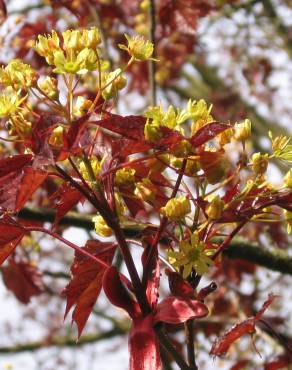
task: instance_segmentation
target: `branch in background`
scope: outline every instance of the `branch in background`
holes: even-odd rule
[[[8,347],[0,347],[0,354],[12,353],[16,353],[28,351],[33,351],[54,346],[61,347],[83,346],[84,345],[97,342],[103,340],[126,334],[128,330],[120,328],[113,328],[113,329],[106,331],[102,333],[83,335],[76,343],[76,336],[72,337],[71,336],[63,337],[61,336],[48,339],[44,339],[43,341],[32,342],[23,344],[19,344],[14,346]]]
[[[276,249],[268,250],[260,246],[254,245],[244,241],[240,241],[234,240],[230,245],[223,253],[223,255],[233,259],[242,259],[267,268],[274,271],[280,272],[286,274],[292,275],[292,258],[287,253],[280,249]]]
[[[241,241],[235,240],[230,243],[228,249],[224,252],[224,256],[235,259],[242,259],[257,264],[266,268],[286,274],[292,275],[292,258],[284,251],[275,248],[270,250],[264,249],[264,248],[250,243],[246,241]],[[75,212],[70,212],[60,220],[60,225],[69,226],[73,226],[89,230],[93,230],[92,216]],[[17,215],[20,217],[29,220],[33,220],[43,222],[54,222],[55,211],[41,208],[30,208],[26,207]],[[136,226],[122,229],[127,237],[134,237],[139,234],[143,227]]]

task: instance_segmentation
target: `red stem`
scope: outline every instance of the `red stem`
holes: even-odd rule
[[[167,222],[168,218],[165,216],[163,216],[159,227],[157,231],[148,256],[143,271],[142,286],[144,290],[145,287],[147,282],[149,271],[148,271],[153,257],[154,257],[157,246]],[[174,198],[176,196],[180,186],[183,177],[187,162],[187,159],[184,159],[182,165],[181,171],[179,175],[178,176],[176,183],[170,198]]]
[[[45,229],[41,227],[26,227],[25,229],[30,232],[33,231],[45,233],[59,240],[77,252],[86,256],[96,262],[100,265],[106,269],[110,267],[110,265],[109,265],[97,257],[88,252],[82,248],[71,242],[54,232],[47,229]]]

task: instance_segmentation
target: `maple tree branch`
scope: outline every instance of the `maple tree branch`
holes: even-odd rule
[[[292,275],[292,257],[288,255],[285,251],[275,248],[269,250],[260,246],[252,244],[249,242],[237,240],[234,240],[229,246],[223,253],[223,255],[229,258],[234,259],[240,259],[248,261],[267,268],[271,270],[280,272],[284,274]]]
[[[292,258],[284,251],[275,248],[267,250],[259,246],[248,241],[235,239],[229,243],[228,249],[223,252],[223,256],[231,258],[245,260],[257,264],[266,268],[286,274],[292,275]],[[34,221],[34,220],[42,222],[53,222],[55,217],[55,212],[56,211],[44,208],[36,208],[25,207],[18,213],[18,217],[25,219]],[[75,212],[70,212],[60,220],[59,224],[66,226],[73,226],[89,230],[93,230],[92,215],[82,214]],[[125,236],[130,237],[137,235],[137,230],[130,227],[123,230]]]
[[[198,370],[195,359],[194,339],[194,322],[191,318],[191,320],[189,320],[184,324],[185,328],[185,332],[187,348],[187,353],[189,366],[193,368],[194,370]]]
[[[151,248],[145,264],[145,266],[143,270],[142,285],[144,288],[146,285],[149,271],[149,267],[153,258],[162,234],[164,229],[166,226],[168,218],[164,215],[161,220],[160,225],[157,231],[152,244],[152,248]],[[183,159],[181,170],[177,178],[175,186],[170,197],[170,199],[175,198],[178,192],[181,182],[183,178],[187,162],[186,158]]]
[[[101,333],[89,334],[84,334],[77,342],[75,336],[55,336],[51,338],[33,342],[29,342],[24,344],[18,344],[14,346],[4,347],[0,347],[0,354],[11,353],[16,353],[28,351],[34,351],[49,347],[55,346],[60,347],[72,347],[81,346],[92,343],[95,343],[99,341],[112,338],[116,336],[123,335],[127,333],[127,329],[123,329],[122,327],[116,327],[112,329]]]

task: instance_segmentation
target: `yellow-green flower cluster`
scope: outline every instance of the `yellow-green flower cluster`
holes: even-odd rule
[[[36,83],[37,77],[37,73],[30,65],[26,64],[21,61],[17,59],[12,59],[5,68],[3,66],[0,70],[0,80],[3,85],[12,87],[15,90],[21,90],[19,89],[27,90]]]
[[[62,43],[57,33],[53,30],[51,35],[39,35],[38,40],[35,45],[35,49],[39,55],[43,56],[49,65],[55,66],[54,72],[56,73],[83,74],[95,70],[106,68],[106,64],[99,59],[98,51],[98,47],[101,42],[100,34],[97,28],[94,27],[88,30],[67,30],[62,33],[63,42]]]
[[[292,145],[290,144],[289,143],[291,138],[287,138],[286,136],[281,135],[277,137],[273,138],[272,134],[269,130],[269,136],[271,140],[272,144],[272,148],[274,153],[274,156],[278,158],[289,162],[292,163]]]
[[[26,95],[25,97],[20,97],[18,92],[17,92],[10,87],[5,88],[0,94],[0,118],[6,118],[10,117],[16,113],[18,108],[22,102],[26,99]]]
[[[134,183],[135,181],[135,169],[131,168],[126,168],[126,167],[117,171],[115,177],[115,183],[118,185],[130,185]]]
[[[212,109],[212,105],[211,104],[208,108],[206,101],[202,99],[201,98],[198,102],[196,101],[192,101],[191,98],[188,102],[186,111],[188,116],[188,118],[192,120],[192,128],[191,130],[192,134],[193,134],[204,125],[213,121],[213,118],[210,113]]]
[[[101,215],[98,215],[92,218],[93,223],[94,221],[95,232],[99,235],[103,237],[110,237],[113,233],[112,229],[107,225],[105,221]]]
[[[184,196],[180,196],[182,197],[173,198],[168,201],[165,206],[160,209],[160,212],[169,219],[174,221],[179,220],[186,216],[187,214],[191,212],[191,205],[189,200]]]
[[[119,47],[124,50],[126,50],[133,59],[137,61],[143,61],[148,60],[150,59],[152,55],[154,50],[154,46],[151,42],[144,39],[143,37],[139,36],[134,36],[132,37],[128,35],[125,35],[126,38],[128,42],[127,46],[120,44]]]
[[[199,237],[197,233],[193,233],[189,241],[184,241],[180,242],[179,247],[179,251],[168,250],[168,257],[170,264],[176,268],[179,272],[181,268],[183,272],[183,278],[186,279],[190,275],[193,270],[199,275],[202,275],[208,271],[209,266],[211,266],[213,262],[210,256],[214,255],[215,249],[206,249],[204,242],[200,241]]]
[[[95,177],[96,178],[100,172],[103,160],[99,161],[97,157],[93,156],[90,161],[91,166],[93,173]],[[83,162],[85,161],[80,161],[78,168],[83,177],[86,181],[91,181],[90,175],[89,174],[85,163]]]
[[[144,114],[147,119],[144,130],[144,135],[147,140],[154,141],[158,140],[161,136],[160,130],[160,126],[164,126],[175,130],[182,131],[180,125],[188,119],[188,114],[184,110],[176,109],[170,104],[166,112],[163,110],[162,106],[154,106],[149,108]]]
[[[102,95],[104,99],[109,99],[113,97],[117,96],[119,90],[121,90],[126,86],[127,80],[126,82],[126,77],[122,74],[122,70],[119,68],[105,75],[104,76],[104,86],[105,86],[103,90]]]

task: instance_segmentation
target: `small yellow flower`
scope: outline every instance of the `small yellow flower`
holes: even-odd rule
[[[55,52],[61,50],[60,47],[60,40],[58,34],[53,30],[51,34],[52,35],[45,35],[47,36],[39,35],[38,37],[38,41],[36,42],[34,47],[37,53],[41,56],[45,58],[48,64],[52,65],[54,60],[54,56]]]
[[[269,162],[269,154],[254,153],[251,160],[252,166],[253,171],[258,175],[261,175],[265,173],[267,169]]]
[[[7,118],[15,114],[18,108],[21,104],[26,98],[27,96],[20,98],[18,93],[14,91],[11,87],[8,87],[0,93],[0,118]]]
[[[105,76],[104,82],[104,86],[106,86],[107,87],[103,90],[102,95],[105,99],[109,99],[113,97],[117,96],[119,90],[121,90],[125,87],[127,82],[126,77],[122,75],[122,72],[120,68],[119,68],[114,71],[111,72]]]
[[[192,136],[199,129],[208,123],[212,122],[213,121],[213,117],[210,113],[212,109],[212,105],[211,104],[208,108],[206,101],[202,99],[197,102],[198,101],[192,101],[191,99],[188,101],[186,113],[187,114],[189,119],[193,121],[191,130]]]
[[[39,88],[51,99],[57,99],[59,95],[58,87],[58,83],[57,79],[50,77],[46,77],[44,80],[38,83]]]
[[[194,269],[198,275],[202,275],[207,272],[209,268],[213,263],[212,258],[208,257],[213,255],[215,251],[214,249],[206,249],[204,242],[200,241],[199,237],[197,233],[193,233],[191,237],[190,241],[182,241],[179,245],[179,251],[167,250],[168,257],[170,264],[174,266],[178,271],[182,268],[183,270],[183,278],[186,279],[190,274]]]
[[[4,69],[3,66],[0,70],[0,77],[1,83],[7,86],[10,86],[17,90],[21,89],[26,90],[35,84],[37,79],[37,74],[35,70],[29,65],[24,63],[17,59],[12,59],[9,63]]]
[[[168,201],[165,206],[160,209],[160,212],[165,216],[174,221],[180,219],[184,217],[189,213],[191,212],[191,205],[189,200],[184,196],[182,196],[177,198],[173,198]]]
[[[292,169],[290,169],[285,176],[283,180],[285,187],[292,189]]]
[[[148,119],[144,127],[144,133],[145,139],[153,142],[158,141],[162,136],[162,134],[160,130],[160,126],[158,123],[154,122],[152,122]]]
[[[149,60],[153,54],[154,48],[153,44],[149,41],[145,40],[143,37],[139,36],[130,36],[126,34],[125,35],[125,36],[128,42],[128,46],[123,45],[119,45],[120,48],[127,51],[131,57],[138,61],[142,61]]]
[[[270,130],[269,132],[269,136],[271,140],[272,144],[272,148],[274,152],[275,157],[279,158],[280,159],[285,160],[291,163],[292,163],[292,145],[288,143],[290,142],[291,138],[287,138],[286,136],[281,135],[275,138],[274,139]]]
[[[101,36],[99,31],[98,28],[94,27],[93,27],[88,30],[83,30],[82,35],[83,40],[82,41],[84,45],[84,47],[92,49],[97,49],[98,46],[101,42]]]
[[[221,199],[219,195],[218,195],[214,197],[207,206],[206,209],[206,213],[208,217],[212,220],[215,220],[220,218],[225,204],[223,200]]]
[[[147,178],[143,178],[141,182],[136,183],[136,188],[134,192],[137,197],[146,202],[148,202],[153,203],[155,200],[155,196],[157,191],[151,180]]]
[[[234,139],[237,141],[243,141],[249,139],[251,135],[251,122],[249,119],[245,119],[243,122],[235,124],[234,127]]]
[[[52,132],[52,133],[49,140],[49,144],[53,146],[60,147],[63,145],[63,138],[64,130],[62,126],[57,126]]]
[[[287,233],[290,234],[292,229],[292,212],[287,210],[284,210],[284,214],[285,220],[287,223]]]
[[[218,134],[218,139],[219,143],[222,147],[227,144],[231,142],[232,136],[233,138],[234,133],[232,128],[231,128],[224,131],[219,135]]]
[[[73,108],[73,112],[75,117],[81,117],[86,114],[92,105],[93,103],[91,100],[87,99],[86,99],[82,96],[78,96],[76,100],[76,102]]]
[[[115,177],[115,183],[118,185],[130,185],[134,183],[135,181],[135,169],[131,168],[126,168],[126,167],[117,171]]]
[[[94,223],[95,228],[95,232],[99,235],[103,237],[109,237],[113,235],[113,231],[112,230],[106,223],[102,216],[98,215],[94,217],[93,216],[92,220]]]
[[[63,49],[66,50],[79,51],[83,49],[84,47],[83,41],[82,38],[82,34],[80,30],[67,30],[62,33],[63,41]]]

